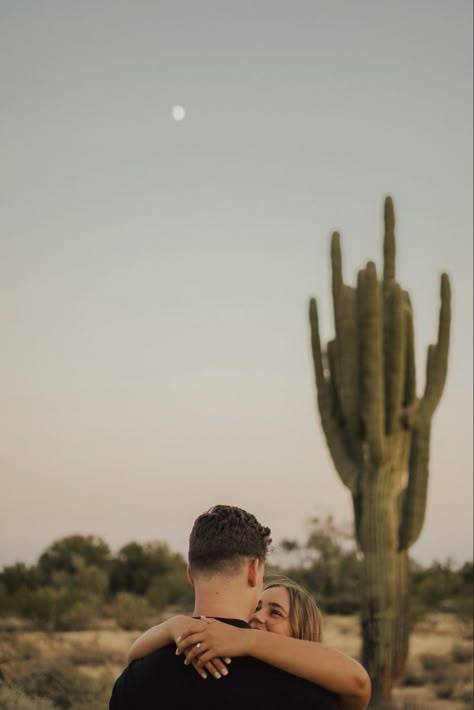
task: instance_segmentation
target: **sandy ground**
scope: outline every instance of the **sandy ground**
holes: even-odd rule
[[[104,628],[99,630],[49,633],[36,631],[19,630],[0,633],[0,666],[10,680],[14,680],[27,673],[30,665],[38,658],[45,660],[59,656],[73,659],[76,666],[91,675],[97,677],[105,672],[111,677],[118,676],[125,664],[125,655],[131,643],[142,631],[125,631],[113,628]],[[420,657],[424,654],[431,654],[445,659],[452,664],[452,650],[454,646],[466,648],[468,656],[472,647],[472,629],[455,617],[448,615],[431,615],[419,623],[411,635],[409,665],[420,665]],[[451,700],[442,700],[436,697],[433,687],[428,686],[418,687],[399,687],[394,690],[394,698],[404,710],[417,710],[432,708],[436,710],[464,710],[468,704]],[[360,638],[357,617],[331,616],[326,618],[325,631],[325,642],[354,657],[359,658]],[[462,667],[453,665],[453,674]],[[462,671],[466,678],[466,663]],[[467,664],[472,666],[472,655]]]

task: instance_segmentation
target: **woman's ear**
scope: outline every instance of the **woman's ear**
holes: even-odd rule
[[[192,575],[190,566],[188,564],[187,566],[187,578],[190,584],[194,587],[194,580]]]

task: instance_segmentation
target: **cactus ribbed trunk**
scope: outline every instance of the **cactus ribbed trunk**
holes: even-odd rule
[[[357,542],[363,554],[363,576],[361,590],[362,658],[372,680],[374,706],[389,701],[393,683],[403,672],[408,651],[409,626],[408,601],[408,549],[418,538],[424,522],[427,489],[431,419],[443,392],[447,371],[450,323],[450,288],[448,276],[443,274],[441,280],[441,303],[437,344],[429,346],[425,389],[422,397],[417,397],[413,321],[410,297],[395,280],[395,224],[392,201],[387,197],[385,205],[384,267],[382,280],[378,281],[375,264],[371,262],[359,272],[356,289],[344,284],[339,234],[333,234],[331,249],[335,336],[324,351],[321,347],[317,307],[314,299],[309,303],[313,356],[321,422],[332,458],[342,481],[352,493]]]
[[[361,541],[364,552],[361,597],[361,623],[363,644],[362,653],[362,661],[373,681],[372,698],[389,698],[393,680],[394,659],[400,667],[406,659],[394,658],[394,650],[397,631],[397,591],[399,587],[398,572],[396,497],[394,493],[393,471],[386,466],[384,470],[374,470],[367,477],[367,493],[362,496],[361,527]]]

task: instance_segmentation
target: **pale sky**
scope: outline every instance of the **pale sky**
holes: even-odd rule
[[[468,0],[283,0],[144,0],[126,1],[0,0],[1,144],[0,234],[1,429],[0,565],[20,560],[32,562],[53,540],[70,533],[101,534],[114,550],[129,540],[164,540],[183,554],[194,517],[216,502],[244,506],[272,528],[276,542],[285,536],[303,538],[308,517],[331,514],[342,523],[353,519],[348,494],[334,469],[322,435],[316,403],[306,313],[310,295],[317,296],[326,340],[333,332],[328,239],[333,228],[341,230],[346,278],[353,285],[357,269],[371,258],[381,265],[382,202],[386,193],[393,196],[397,213],[398,277],[414,303],[419,391],[423,388],[426,347],[436,339],[440,272],[448,271],[453,287],[452,342],[447,386],[434,420],[427,516],[422,536],[411,552],[419,561],[472,558],[472,3]],[[174,105],[185,107],[185,120],[173,121]]]

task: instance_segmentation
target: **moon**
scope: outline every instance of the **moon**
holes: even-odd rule
[[[174,120],[180,122],[178,121],[182,121],[185,117],[186,113],[184,107],[180,105],[176,105],[172,107],[172,111],[171,112]]]

